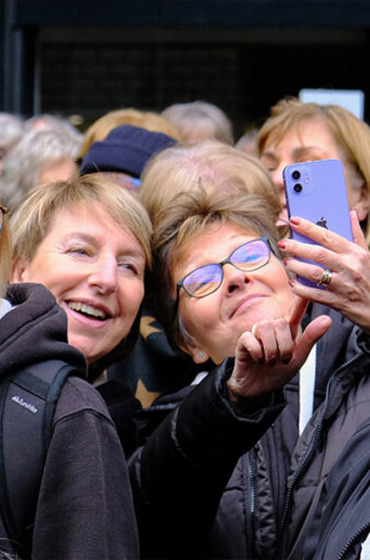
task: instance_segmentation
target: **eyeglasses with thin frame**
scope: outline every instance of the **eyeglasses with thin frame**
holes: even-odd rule
[[[4,226],[5,221],[4,216],[8,213],[8,209],[5,207],[1,205],[0,206],[0,234]]]
[[[235,249],[229,256],[229,257],[218,263],[208,264],[195,269],[189,273],[181,280],[177,284],[177,293],[176,302],[178,302],[180,289],[183,288],[189,296],[197,298],[203,298],[215,292],[221,285],[224,277],[223,268],[224,264],[230,264],[242,272],[253,272],[263,267],[269,262],[271,254],[271,247],[267,237],[262,237],[243,244]]]

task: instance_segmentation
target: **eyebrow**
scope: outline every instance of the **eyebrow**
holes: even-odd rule
[[[97,243],[97,240],[95,236],[86,232],[76,231],[74,232],[70,232],[64,239],[65,242],[69,242],[80,241],[93,245]],[[145,262],[145,253],[140,244],[139,243],[139,247],[126,247],[120,254],[123,256],[128,256],[139,257],[144,259]]]
[[[292,150],[293,159],[303,158],[315,152],[323,156],[327,156],[327,152],[318,146],[300,146]],[[266,151],[261,154],[261,158],[268,158],[274,161],[278,161],[278,158],[274,152],[270,151]]]
[[[315,152],[325,156],[327,155],[327,152],[318,146],[302,146],[295,148],[293,151],[293,156],[296,157],[304,157],[304,156]]]

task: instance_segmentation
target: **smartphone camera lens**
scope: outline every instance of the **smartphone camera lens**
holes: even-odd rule
[[[300,183],[296,183],[293,188],[296,193],[298,193],[302,192],[303,188],[301,184]]]
[[[300,179],[301,175],[299,171],[300,170],[295,170],[292,172],[292,176],[294,180],[296,180]]]

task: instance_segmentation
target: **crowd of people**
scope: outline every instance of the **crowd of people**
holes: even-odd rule
[[[177,103],[158,113],[129,107],[103,115],[81,133],[64,118],[46,114],[27,119],[0,112],[0,297],[0,478],[0,558],[47,560],[133,559],[366,560],[370,558],[370,285],[370,126],[340,106],[304,103],[293,97],[279,100],[262,126],[235,139],[231,119],[219,108],[208,102]],[[282,172],[288,164],[323,159],[339,159],[344,167],[353,242],[299,216],[288,216]],[[292,239],[290,229],[311,240],[310,244]],[[15,448],[25,452],[21,462]]]

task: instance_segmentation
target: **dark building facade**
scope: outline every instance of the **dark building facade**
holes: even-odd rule
[[[200,99],[207,100],[221,107],[233,120],[237,137],[249,126],[259,125],[267,115],[270,106],[285,95],[297,95],[301,88],[359,89],[365,92],[365,119],[370,120],[370,82],[368,64],[370,45],[370,0],[135,0],[89,0],[0,0],[1,16],[0,110],[14,112],[28,116],[36,113],[51,112],[67,116],[75,114],[81,115],[87,124],[109,110],[126,107],[160,111],[171,103]]]

